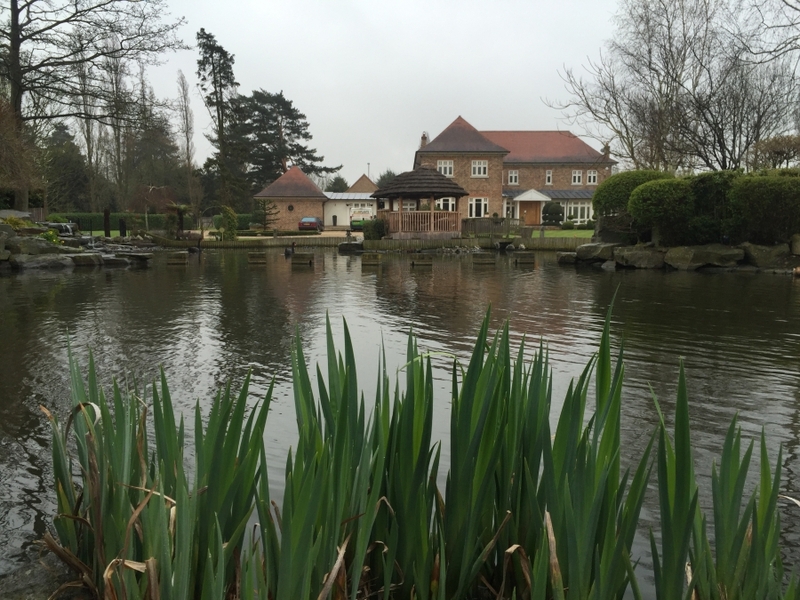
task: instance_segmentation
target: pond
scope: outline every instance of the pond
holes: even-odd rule
[[[197,400],[207,407],[215,391],[231,379],[237,387],[250,370],[252,403],[262,397],[273,377],[276,385],[266,436],[271,482],[278,495],[286,451],[297,439],[291,387],[291,346],[297,334],[310,364],[324,361],[326,313],[340,342],[345,318],[355,345],[360,385],[368,402],[374,391],[379,351],[383,346],[391,374],[404,364],[407,335],[412,330],[424,352],[432,352],[437,388],[434,438],[446,440],[449,426],[449,385],[453,356],[466,360],[489,304],[493,329],[508,319],[514,345],[525,339],[530,356],[544,338],[555,377],[553,410],[557,411],[571,378],[577,377],[598,346],[604,318],[615,295],[611,329],[614,346],[624,345],[623,445],[629,462],[639,456],[657,422],[651,388],[671,421],[680,359],[686,367],[697,472],[706,483],[731,417],[738,412],[746,438],[756,438],[764,429],[773,458],[782,444],[784,455],[783,492],[800,495],[800,280],[778,275],[627,271],[608,272],[557,266],[554,254],[539,254],[534,265],[518,265],[502,254],[494,266],[473,265],[467,256],[436,255],[432,267],[411,267],[407,255],[393,255],[380,267],[362,266],[360,257],[319,250],[313,267],[296,268],[278,251],[268,254],[266,266],[248,265],[247,253],[207,251],[184,266],[169,266],[159,258],[146,270],[79,270],[69,273],[24,273],[0,277],[0,520],[0,575],[11,571],[36,552],[31,544],[44,533],[55,509],[49,460],[49,426],[38,407],[42,405],[62,416],[68,412],[68,346],[85,369],[90,350],[106,388],[114,378],[143,386],[165,369],[175,403],[188,415]],[[800,565],[800,514],[787,505],[781,511],[789,566]],[[651,497],[642,512],[645,525],[657,512],[656,500]],[[444,443],[442,463],[449,461]]]

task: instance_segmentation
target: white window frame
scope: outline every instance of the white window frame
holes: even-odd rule
[[[419,203],[415,200],[402,200],[401,211],[406,212],[417,211],[418,209],[417,204]]]
[[[519,171],[517,170],[509,170],[508,173],[508,185],[519,185]]]
[[[572,173],[572,185],[582,185],[582,177],[583,173],[582,170],[573,170]]]
[[[437,160],[437,171],[444,176],[452,178],[453,176],[453,160]]]
[[[488,160],[473,160],[471,168],[471,177],[476,178],[484,178],[488,177]]]
[[[545,185],[552,185],[553,183],[553,171],[551,170],[546,170],[545,175]]]
[[[488,216],[488,201],[489,201],[488,197],[477,197],[473,198],[469,198],[468,214],[469,218],[479,218]],[[477,215],[476,205],[482,209],[480,215]]]
[[[587,185],[596,185],[597,183],[598,171],[596,170],[587,170]]]
[[[443,197],[435,200],[435,209],[440,211],[449,212],[456,212],[456,201],[454,197]]]
[[[507,218],[517,218],[516,212],[519,204],[511,200],[503,199],[503,216]]]

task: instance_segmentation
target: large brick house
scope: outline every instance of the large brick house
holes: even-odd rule
[[[479,131],[460,116],[429,143],[425,134],[415,155],[414,167],[428,166],[453,179],[470,194],[459,200],[444,198],[436,201],[437,209],[458,212],[461,219],[496,215],[521,219],[527,225],[540,225],[542,205],[551,200],[560,201],[565,209],[565,215],[580,223],[592,218],[591,200],[595,187],[610,175],[614,163],[607,151],[600,153],[571,133],[559,131]],[[402,206],[405,211],[415,208]]]

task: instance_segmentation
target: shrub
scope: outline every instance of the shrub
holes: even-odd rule
[[[381,240],[388,232],[388,222],[384,219],[371,219],[373,220],[368,220],[363,223],[363,234],[365,240]]]
[[[239,225],[239,220],[235,212],[231,207],[223,206],[221,209],[219,225],[217,225],[217,229],[224,228],[224,238],[228,240],[236,239],[236,232],[240,229]],[[248,229],[249,225],[249,214],[245,226],[240,228],[242,229]],[[215,216],[215,223],[217,222]]]
[[[35,225],[33,223],[27,220],[14,216],[10,216],[5,218],[3,222],[11,227],[16,231],[29,227],[33,227]]]
[[[729,194],[731,218],[726,225],[726,231],[737,241],[748,241],[760,244],[771,244],[789,241],[793,234],[800,232],[800,177],[772,176],[739,177],[733,184]]]
[[[51,243],[57,244],[61,244],[63,243],[59,238],[58,234],[55,230],[51,229],[38,235],[39,237],[46,240]]]
[[[166,230],[167,215],[148,213],[146,221],[143,213],[123,213],[110,213],[110,229],[119,231],[119,218],[125,219],[128,231],[145,229],[145,224],[152,230]],[[86,213],[68,212],[51,214],[47,218],[52,222],[75,222],[82,231],[100,231],[103,227],[103,213]],[[184,229],[191,229],[195,227],[191,215],[184,215]]]
[[[561,225],[561,229],[564,230],[571,230],[575,228],[575,226],[574,222],[570,220],[565,220]]]
[[[618,173],[603,181],[597,188],[593,196],[593,206],[595,214],[604,215],[627,212],[631,193],[639,186],[649,181],[661,179],[668,179],[673,178],[673,174],[652,170],[638,170]]]
[[[564,208],[561,203],[552,201],[545,204],[542,210],[542,221],[544,225],[559,225],[564,219]]]
[[[695,200],[695,214],[699,216],[706,216],[718,221],[722,221],[728,217],[728,194],[734,181],[742,175],[741,171],[712,171],[714,172],[701,173],[688,178],[689,183]]]
[[[685,243],[686,233],[688,229],[690,219],[694,216],[694,201],[689,182],[685,179],[662,179],[649,181],[639,186],[631,193],[628,207],[628,211],[635,220],[644,227],[658,230],[661,236],[661,241],[668,245]]]

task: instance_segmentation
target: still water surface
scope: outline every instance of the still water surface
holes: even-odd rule
[[[448,462],[449,392],[452,355],[466,360],[488,305],[492,305],[492,325],[495,329],[508,319],[514,345],[526,338],[531,351],[545,339],[555,377],[553,420],[569,383],[596,350],[605,315],[616,292],[611,331],[615,347],[623,343],[626,372],[623,411],[623,445],[627,462],[637,459],[657,422],[650,387],[671,420],[679,361],[684,359],[689,387],[697,472],[705,483],[732,415],[738,413],[747,438],[766,432],[773,457],[784,446],[784,492],[800,495],[798,444],[800,437],[800,279],[771,275],[625,271],[615,273],[558,267],[552,254],[539,255],[535,266],[516,267],[505,257],[498,257],[497,268],[473,267],[467,257],[437,256],[432,268],[412,270],[406,257],[396,256],[380,268],[361,266],[360,258],[319,251],[314,268],[294,269],[279,251],[269,255],[267,266],[248,266],[246,253],[205,253],[180,268],[158,262],[149,270],[80,270],[69,273],[25,273],[0,279],[0,576],[32,554],[32,542],[43,534],[55,511],[49,464],[49,427],[38,408],[40,404],[63,416],[69,410],[67,344],[84,367],[92,350],[101,380],[108,386],[112,378],[150,382],[164,367],[176,405],[188,414],[197,400],[207,407],[215,390],[231,379],[237,386],[250,369],[252,403],[262,397],[273,377],[277,383],[266,433],[272,487],[279,491],[286,450],[296,439],[289,360],[293,335],[298,332],[309,364],[324,363],[326,313],[340,342],[345,318],[354,342],[361,386],[368,401],[374,392],[379,350],[385,346],[390,373],[404,363],[407,333],[413,329],[422,351],[433,351],[437,392],[434,435],[444,441],[442,463]],[[788,563],[800,565],[800,513],[786,506],[782,514]],[[654,497],[642,511],[645,524],[658,513]],[[649,562],[643,545],[643,566]]]

